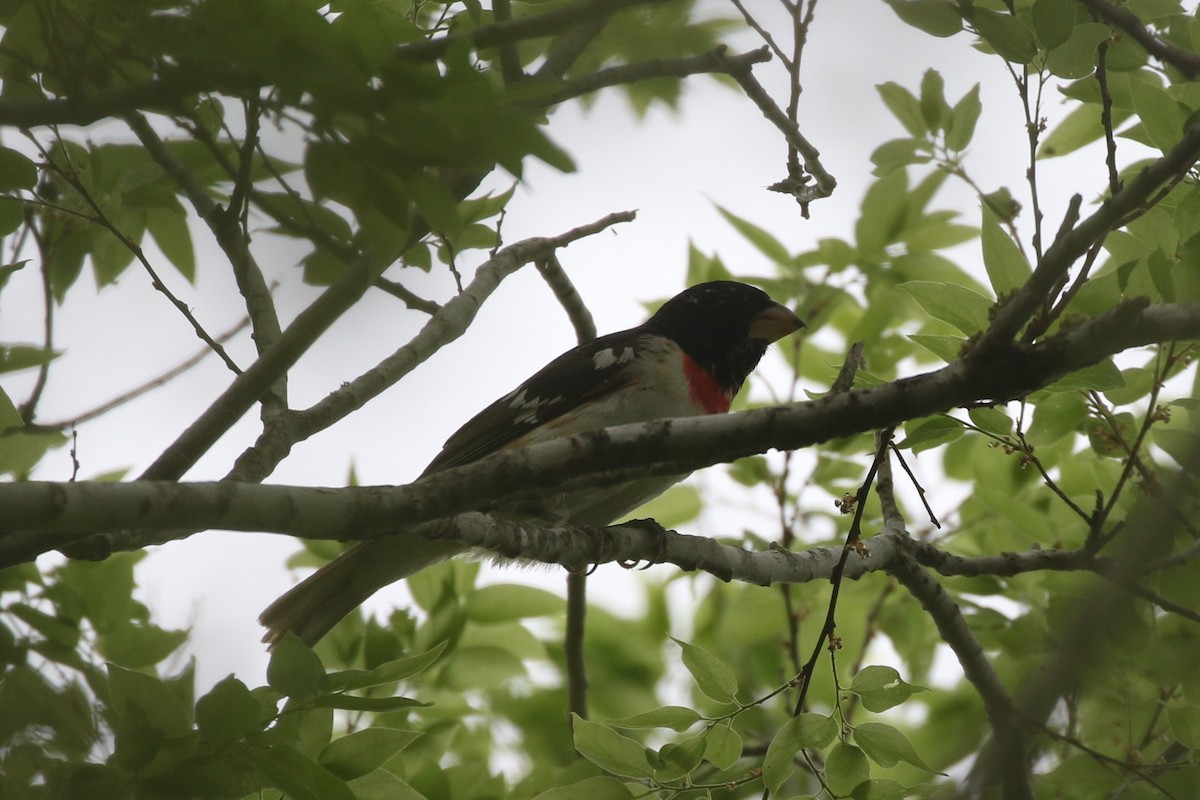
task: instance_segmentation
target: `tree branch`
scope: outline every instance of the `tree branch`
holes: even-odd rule
[[[335,490],[319,490],[327,503],[341,503],[335,516],[313,512],[297,521],[290,512],[297,502],[286,494],[273,495],[277,517],[249,507],[245,518],[218,512],[231,507],[222,494],[208,497],[217,506],[205,508],[203,498],[190,493],[176,515],[143,516],[136,507],[62,512],[54,495],[41,495],[39,504],[26,495],[21,507],[6,505],[17,487],[0,485],[0,505],[11,509],[0,530],[37,532],[61,529],[65,536],[30,539],[19,545],[12,539],[0,542],[0,564],[29,558],[91,533],[145,527],[152,532],[125,535],[113,542],[119,549],[133,549],[209,527],[275,531],[330,538],[354,537],[395,527],[397,519],[415,523],[485,507],[500,498],[575,483],[602,485],[629,479],[631,474],[673,474],[776,449],[797,449],[977,402],[1012,398],[1042,388],[1063,375],[1130,347],[1173,338],[1200,338],[1200,304],[1167,305],[1150,308],[1129,302],[1105,315],[1026,349],[1015,348],[986,371],[967,371],[959,361],[937,371],[887,384],[834,394],[812,401],[710,417],[688,418],[620,426],[497,453],[472,464],[430,475],[408,486],[377,488],[348,507]],[[175,530],[168,538],[152,531]],[[112,491],[135,484],[108,486]],[[185,525],[193,531],[175,531]]]
[[[1127,593],[1114,591],[1108,583],[1098,580],[1090,592],[1079,597],[1076,607],[1080,610],[1050,634],[1056,649],[1045,661],[1030,668],[1022,685],[1015,693],[1017,711],[1033,725],[1042,725],[1061,699],[1074,691],[1093,669],[1102,668],[1106,662],[1096,658],[1097,651],[1112,644],[1122,631],[1112,623],[1124,616],[1133,596]],[[1136,576],[1153,554],[1161,553],[1179,530],[1180,518],[1156,497],[1144,497],[1128,516],[1123,551],[1109,562],[1112,570],[1109,579]],[[986,789],[1000,782],[1011,764],[1001,748],[986,745],[977,759],[970,776],[970,796],[986,796]],[[1192,452],[1190,464],[1162,488],[1165,496],[1194,497],[1197,490],[1196,468],[1200,465],[1200,452]]]
[[[439,59],[455,44],[468,41],[476,49],[554,35],[596,17],[604,17],[623,9],[644,5],[664,3],[673,0],[579,0],[548,12],[521,16],[505,22],[492,23],[442,37],[400,45],[395,52],[399,58],[414,62],[424,62]]]
[[[595,338],[597,334],[595,323],[589,310],[555,254],[547,258],[537,261],[535,265],[539,273],[545,281],[566,313],[575,331],[578,343],[583,344]]]
[[[726,55],[726,46],[720,46],[708,52],[692,57],[672,59],[655,59],[607,68],[563,83],[550,92],[535,93],[525,102],[538,107],[553,105],[611,86],[630,84],[643,80],[668,77],[683,78],[702,73],[733,74],[749,70],[752,65],[769,61],[771,57],[769,49],[765,47],[742,54],[731,56]]]
[[[362,257],[334,284],[304,310],[267,350],[228,387],[141,475],[141,480],[174,480],[180,477],[273,386],[327,328],[357,301],[369,286],[373,271],[367,257]]]
[[[933,620],[945,643],[953,650],[967,678],[980,694],[998,744],[1006,758],[1004,776],[1004,799],[1009,800],[1033,800],[1033,793],[1028,766],[1024,731],[1017,717],[1012,699],[991,664],[980,642],[971,630],[957,604],[913,556],[908,546],[914,542],[906,535],[904,521],[896,502],[890,463],[881,470],[878,490],[886,528],[895,531],[896,539],[901,545],[886,569],[922,606]]]
[[[257,89],[261,82],[251,76],[232,72],[203,74],[177,69],[154,80],[105,91],[82,97],[74,96],[42,100],[0,99],[0,126],[30,128],[52,125],[73,125],[84,126],[112,117],[118,117],[133,111],[157,109],[172,111],[184,97],[206,91],[228,91],[234,94]]]
[[[802,204],[817,199],[831,195],[837,184],[836,179],[826,171],[820,160],[820,153],[801,132],[795,121],[772,99],[770,95],[754,76],[750,67],[746,65],[733,70],[728,73],[742,88],[745,93],[759,108],[763,114],[784,136],[790,148],[804,157],[804,170],[816,179],[816,185],[808,187],[793,187],[787,191],[795,196]]]
[[[1200,123],[1189,127],[1180,142],[1160,159],[1146,168],[1120,192],[1108,198],[1095,213],[1069,231],[1061,233],[1047,250],[1027,282],[997,309],[994,320],[985,333],[980,336],[973,348],[981,368],[985,368],[994,348],[1008,348],[1021,328],[1037,310],[1072,264],[1125,219],[1145,204],[1158,189],[1189,169],[1200,156]]]
[[[537,237],[517,242],[504,248],[477,269],[474,278],[467,287],[435,312],[413,339],[368,371],[343,385],[309,408],[291,415],[287,425],[267,431],[254,445],[240,456],[228,478],[240,481],[264,480],[295,444],[331,426],[390,387],[445,346],[462,335],[473,321],[480,307],[506,277],[526,264],[549,256],[556,250],[619,223],[633,221],[636,212],[618,212],[552,237]]]
[[[239,289],[244,297],[251,322],[253,337],[260,355],[280,337],[281,329],[274,303],[261,270],[249,250],[247,239],[243,234],[238,221],[240,213],[236,203],[229,209],[221,209],[191,172],[169,149],[143,115],[132,113],[126,116],[126,122],[154,161],[169,175],[187,198],[199,217],[206,223],[219,246],[232,266]],[[236,179],[235,190],[245,200],[250,180],[249,164],[253,156],[252,144],[256,139],[256,117],[253,122],[248,118],[247,144],[242,149],[242,169]],[[286,384],[281,376],[278,392],[281,399],[286,397]]]
[[[1137,15],[1127,9],[1107,0],[1081,0],[1079,1],[1100,18],[1120,28],[1145,48],[1148,53],[1161,61],[1178,69],[1188,78],[1193,78],[1200,73],[1200,55],[1162,39],[1149,29]]]

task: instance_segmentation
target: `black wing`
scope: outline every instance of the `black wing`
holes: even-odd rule
[[[607,335],[575,348],[556,358],[511,392],[497,400],[466,423],[447,440],[442,450],[424,470],[423,475],[473,462],[502,448],[527,434],[534,429],[588,402],[602,397],[626,385],[630,378],[626,367],[635,355],[637,343],[643,332],[636,328]]]

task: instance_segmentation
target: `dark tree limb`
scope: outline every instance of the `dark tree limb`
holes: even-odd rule
[[[912,541],[905,532],[905,524],[895,499],[891,472],[889,464],[881,473],[878,489],[886,527],[896,532],[900,546],[886,569],[922,606],[932,619],[944,641],[956,655],[964,674],[982,698],[997,746],[1004,756],[1003,784],[1005,800],[1030,800],[1034,797],[1027,755],[1028,749],[1025,730],[1019,719],[1012,699],[993,667],[979,640],[971,630],[958,606],[941,585],[915,558],[910,548]]]
[[[589,93],[614,86],[631,84],[643,80],[668,77],[683,78],[698,74],[722,74],[733,75],[750,69],[753,64],[761,63],[771,60],[770,51],[766,47],[733,56],[727,55],[725,46],[720,46],[708,52],[695,56],[673,59],[655,59],[611,67],[568,81],[544,93],[535,93],[526,102],[531,105],[541,107],[558,104]]]
[[[245,483],[218,490],[214,485],[155,483],[147,496],[136,494],[146,481],[90,487],[86,503],[77,486],[53,488],[43,484],[0,485],[0,504],[7,509],[0,526],[0,566],[16,563],[94,533],[143,528],[149,531],[112,540],[121,549],[134,549],[190,533],[162,534],[182,527],[277,531],[318,538],[351,538],[374,535],[396,526],[396,520],[421,522],[488,505],[502,497],[578,482],[593,485],[626,481],[633,474],[675,474],[773,449],[796,449],[984,400],[1005,400],[1042,388],[1061,376],[1131,347],[1168,339],[1200,338],[1200,303],[1145,308],[1130,302],[1106,315],[1029,348],[1015,348],[986,372],[966,370],[960,361],[937,371],[887,384],[828,395],[818,400],[710,417],[677,419],[616,427],[492,455],[473,464],[428,476],[409,486],[366,489],[312,490],[261,486],[262,496]],[[111,491],[111,503],[95,506]]]
[[[1150,54],[1162,62],[1177,68],[1189,79],[1200,73],[1200,55],[1162,39],[1149,29],[1136,14],[1110,0],[1081,0],[1079,1],[1100,18],[1116,26],[1132,37]]]
[[[485,48],[548,36],[552,36],[597,18],[604,18],[617,11],[642,5],[661,4],[673,0],[579,0],[547,12],[522,16],[503,22],[497,22],[441,37],[400,45],[395,52],[399,58],[414,62],[426,62],[440,59],[454,44],[467,41],[475,48]]]

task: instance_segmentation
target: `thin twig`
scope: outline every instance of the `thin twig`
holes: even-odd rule
[[[816,186],[793,187],[795,196],[803,203],[831,195],[838,182],[824,167],[820,160],[820,152],[804,136],[795,122],[775,102],[754,76],[748,65],[730,70],[728,74],[741,86],[747,97],[755,103],[766,118],[783,134],[789,146],[797,151],[804,158],[803,169],[815,178]]]
[[[137,398],[156,388],[164,385],[203,361],[213,351],[206,346],[198,350],[195,354],[169,370],[133,388],[126,391],[95,407],[64,420],[41,424],[36,427],[53,430],[59,430],[77,426],[101,416],[128,402]],[[223,343],[227,342],[247,327],[250,318],[244,317],[237,325],[216,337],[216,341]]]
[[[1132,12],[1108,0],[1080,0],[1096,15],[1123,30],[1146,49],[1148,53],[1161,61],[1171,65],[1183,72],[1186,77],[1193,78],[1200,73],[1200,54],[1178,46],[1161,38],[1144,25],[1141,19]]]
[[[804,710],[807,693],[812,681],[813,671],[827,640],[833,635],[836,624],[836,607],[846,563],[851,552],[861,550],[861,523],[869,494],[881,465],[885,460],[894,429],[890,428],[879,434],[879,442],[873,462],[856,496],[855,515],[850,527],[838,562],[830,578],[832,589],[825,621],[809,659],[796,679],[800,686],[800,693],[792,715],[797,717]]]
[[[1099,44],[1096,74],[1101,98],[1101,123],[1105,134],[1106,152],[1106,164],[1108,172],[1110,195],[1114,195],[1121,190],[1121,183],[1117,167],[1117,151],[1112,114],[1113,98],[1108,86],[1107,71],[1107,57],[1109,46],[1108,40]]]
[[[535,92],[522,101],[527,105],[538,108],[555,105],[604,88],[635,83],[639,81],[667,77],[684,78],[695,74],[710,73],[733,75],[735,71],[748,70],[751,65],[770,60],[770,52],[766,47],[732,56],[726,54],[727,48],[722,45],[704,54],[674,59],[654,59],[611,67],[555,85],[551,91]]]
[[[741,0],[731,0],[732,3],[742,15],[745,21],[759,36],[767,45],[789,73],[793,72],[793,64],[792,60],[777,43],[769,31],[760,24],[754,16],[750,14]]]
[[[556,253],[552,253],[548,258],[535,262],[535,266],[566,313],[575,331],[577,340],[581,344],[591,341],[597,334],[595,323],[589,310],[561,264]]]
[[[150,277],[152,287],[164,295],[191,326],[198,337],[208,345],[234,374],[241,374],[241,369],[231,358],[221,345],[211,337],[195,317],[186,303],[180,300],[165,284],[148,260],[139,244],[131,239],[113,223],[82,182],[72,167],[62,167],[39,142],[31,137],[48,167],[61,177],[74,189],[91,209],[98,223],[117,239],[134,257]]]

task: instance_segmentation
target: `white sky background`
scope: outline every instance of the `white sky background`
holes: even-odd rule
[[[874,85],[891,79],[915,91],[929,65],[942,71],[950,103],[982,81],[984,110],[966,166],[987,192],[1006,184],[1024,203],[1025,136],[1017,92],[999,60],[972,51],[966,34],[940,41],[905,27],[880,0],[827,0],[819,5],[804,59],[801,127],[840,184],[833,197],[813,204],[807,221],[790,199],[764,189],[785,175],[783,139],[746,97],[705,77],[692,78],[678,114],[657,108],[638,123],[619,91],[608,90],[588,113],[571,103],[555,112],[548,133],[574,157],[578,172],[564,176],[532,162],[504,223],[504,241],[555,234],[618,210],[638,209],[638,221],[572,245],[560,256],[604,333],[635,325],[645,317],[639,302],[664,298],[682,289],[689,239],[705,252],[717,251],[735,273],[769,275],[773,268],[716,214],[714,201],[769,230],[795,252],[829,235],[851,239],[859,202],[871,180],[869,155],[877,145],[904,132],[879,101]],[[343,486],[352,463],[362,484],[404,483],[413,479],[460,423],[574,343],[573,330],[532,266],[509,279],[487,303],[469,332],[404,381],[333,428],[298,446],[270,478],[272,483]],[[191,626],[201,691],[232,671],[251,686],[263,683],[266,658],[256,617],[261,609],[295,580],[281,565],[297,544],[287,537],[209,532],[153,550],[138,572],[143,595],[164,627]],[[96,292],[78,285],[56,312],[55,347],[67,352],[56,364],[38,413],[40,422],[70,417],[176,365],[201,346],[187,324],[134,264],[115,285]],[[82,479],[123,467],[137,475],[226,387],[231,377],[214,357],[179,380],[77,430]],[[411,337],[426,317],[373,290],[305,357],[290,378],[291,404],[303,408],[371,366]],[[190,288],[160,256],[154,265],[213,335],[232,327],[244,314],[226,262],[202,228],[193,228],[199,257],[197,286]],[[1053,232],[1073,191],[1089,200],[1102,188],[1099,151],[1090,149],[1077,159],[1039,163],[1047,228]],[[17,274],[0,299],[0,342],[40,342],[41,319],[39,278],[33,268]],[[286,323],[317,294],[299,283],[294,265],[302,250],[261,240],[255,251],[268,277],[282,282],[277,297]],[[205,481],[222,476],[259,430],[256,408],[184,477]],[[631,575],[610,565],[599,570],[590,583],[592,599],[631,611]],[[978,207],[968,190],[951,182],[932,206],[960,208],[965,222],[978,225]],[[444,301],[454,291],[448,273],[402,275],[422,294]],[[36,478],[65,481],[72,471],[65,447],[46,456]],[[484,569],[492,579],[562,584],[558,573]],[[783,68],[772,62],[754,70],[782,105],[787,97]],[[19,404],[33,381],[31,373],[5,377],[5,387]],[[743,518],[720,511],[706,518],[706,532],[737,532],[717,525]],[[402,587],[391,587],[371,601],[377,609],[405,597]],[[239,363],[250,364],[253,351],[244,337],[229,349]],[[735,40],[736,53],[761,45],[752,34]],[[746,5],[775,14],[777,3],[749,0]],[[1044,111],[1054,120],[1060,105],[1051,92]],[[962,260],[978,264],[977,252],[967,251]],[[1072,181],[1071,169],[1084,169],[1084,179]],[[734,16],[734,8],[713,2],[712,6]]]

